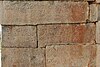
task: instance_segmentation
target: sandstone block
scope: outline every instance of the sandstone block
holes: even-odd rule
[[[44,50],[39,48],[34,49],[32,48],[2,48],[2,67],[45,67],[45,63]]]
[[[30,51],[31,57],[31,62],[30,60],[31,66],[32,67],[45,67],[45,62],[46,64],[45,59],[45,48],[34,48],[36,49],[31,48],[31,53]]]
[[[37,43],[36,32],[36,27],[34,26],[3,26],[2,29],[2,33],[3,31],[2,36],[3,36],[2,39],[2,47],[37,47]]]
[[[90,21],[94,22],[98,20],[98,8],[96,4],[91,4],[90,7]]]
[[[96,67],[96,46],[94,45],[84,45],[80,44],[82,45],[62,45],[48,46],[46,48],[46,66],[49,67]]]
[[[97,4],[98,8],[98,21],[100,21],[100,4]]]
[[[61,24],[47,25],[38,25],[38,41],[39,47],[45,47],[46,45],[57,44],[61,44],[76,43],[94,43],[95,41],[95,24],[93,23],[89,23],[87,24]]]
[[[100,22],[99,20],[96,24],[96,43],[100,43]]]
[[[86,22],[86,21],[88,18],[88,3],[86,2],[71,2],[61,1],[63,2],[59,1],[11,1],[13,2],[9,1],[3,1],[3,7],[2,11],[3,13],[2,18],[3,16],[1,24],[4,25],[27,25],[25,24],[32,25],[40,24],[53,23],[81,23]]]
[[[100,67],[100,45],[98,43],[97,46],[97,51],[96,62],[96,67]]]
[[[23,48],[2,48],[2,67],[29,67],[30,65],[30,60],[29,57],[30,59],[29,55],[30,56],[29,52],[30,54],[29,49],[25,48],[21,49]]]

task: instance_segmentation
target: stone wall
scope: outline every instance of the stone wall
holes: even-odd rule
[[[0,24],[2,24],[2,67],[100,67],[100,4],[100,0],[69,0],[61,1],[63,0],[57,1],[24,1],[26,0],[20,1],[11,1],[3,0],[5,1],[0,1]]]

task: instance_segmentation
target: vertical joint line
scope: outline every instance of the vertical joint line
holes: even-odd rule
[[[47,67],[46,64],[46,47],[45,50],[45,67]]]
[[[38,48],[38,29],[36,24],[36,36],[37,44],[36,48]]]

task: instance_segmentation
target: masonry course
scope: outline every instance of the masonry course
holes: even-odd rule
[[[76,43],[94,43],[95,41],[94,42],[95,38],[95,24],[93,23],[90,23],[86,24],[62,24],[48,25],[39,25],[38,28],[38,43],[39,47],[45,47],[46,45],[57,44],[61,44]]]
[[[48,1],[42,1],[44,2],[36,1],[15,1],[11,2],[7,1],[4,1],[2,6],[3,6],[2,12],[3,12],[2,18],[3,16],[1,24],[6,25],[34,25],[41,24],[56,23],[85,23],[88,18],[88,13],[89,9],[88,4],[87,2],[70,2],[62,1],[64,2],[54,1],[55,2],[51,1],[50,2]]]

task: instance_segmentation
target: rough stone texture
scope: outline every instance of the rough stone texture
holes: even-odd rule
[[[46,64],[45,59],[45,48],[34,48],[36,49],[31,48],[31,53],[30,51],[31,57],[31,62],[30,60],[31,66],[32,67],[45,67],[45,62]]]
[[[2,48],[2,67],[30,67],[30,53],[29,49],[25,48]]]
[[[2,37],[3,35],[2,40],[2,47],[37,47],[37,43],[36,32],[36,26],[3,26],[2,29],[3,29],[2,32],[3,30]]]
[[[100,67],[100,45],[98,43],[97,46],[97,51],[96,62],[96,67]]]
[[[85,46],[81,45],[83,44],[79,45],[75,44],[77,45],[61,45],[57,46],[59,45],[53,46],[47,46],[46,49],[46,67],[96,67],[96,46],[94,45],[83,45]]]
[[[98,21],[100,21],[100,4],[96,4],[98,5]]]
[[[2,20],[3,16],[2,18],[3,12],[3,3],[4,2],[0,1],[0,25],[2,22]]]
[[[71,2],[61,1],[63,2],[59,1],[41,1],[43,2],[37,1],[11,1],[13,2],[9,1],[3,1],[3,18],[2,20],[4,21],[0,24],[7,25],[22,25],[29,24],[34,25],[38,24],[53,23],[81,23],[86,22],[86,21],[88,18],[88,3],[86,2]]]
[[[28,48],[2,48],[2,67],[45,67],[45,63],[44,50],[39,48],[38,49]]]
[[[96,43],[100,43],[100,22],[99,20],[96,24]]]
[[[0,22],[2,25],[2,37],[2,67],[100,67],[100,45],[97,43],[100,43],[100,22],[98,22],[100,20],[100,4],[95,3],[97,2],[96,1],[99,3],[99,0],[71,0],[49,1],[50,0],[44,1],[36,1],[32,0],[30,1],[22,0],[24,1],[19,0],[15,1],[11,0],[10,1],[4,0],[5,1],[0,1]],[[87,1],[91,1],[92,2],[87,2]],[[97,23],[95,25],[95,22],[97,22]],[[99,45],[94,45],[97,44]]]
[[[45,47],[46,45],[57,44],[61,44],[76,43],[94,43],[95,39],[95,24],[93,23],[89,23],[87,24],[61,24],[47,25],[38,25],[38,41],[39,47]]]
[[[90,21],[93,21],[91,22],[97,21],[98,17],[98,9],[97,4],[91,4],[90,7]]]

